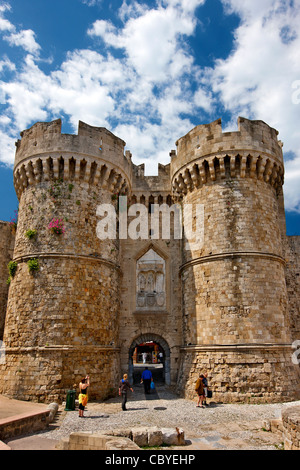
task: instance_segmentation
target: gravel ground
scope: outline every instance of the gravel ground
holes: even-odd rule
[[[180,398],[165,387],[158,387],[155,392],[148,396],[144,394],[141,386],[136,386],[133,394],[129,393],[127,407],[128,411],[122,412],[120,399],[116,398],[100,403],[89,402],[85,414],[85,418],[78,418],[78,411],[62,412],[58,423],[50,431],[41,433],[41,437],[57,440],[67,437],[73,432],[91,431],[96,432],[147,426],[170,427],[181,427],[185,432],[185,437],[195,443],[206,444],[213,449],[253,449],[274,450],[282,445],[282,439],[280,435],[262,431],[264,420],[280,418],[282,410],[287,407],[300,404],[300,402],[255,405],[239,404],[214,404],[204,409],[196,408],[196,402]]]

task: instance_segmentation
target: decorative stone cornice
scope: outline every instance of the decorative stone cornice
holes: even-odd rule
[[[115,269],[120,270],[120,266],[112,261],[101,257],[96,254],[86,255],[82,255],[84,254],[79,255],[72,253],[58,253],[60,252],[53,253],[39,252],[37,253],[33,253],[14,258],[13,262],[14,261],[18,262],[25,262],[32,258],[55,259],[55,258],[62,259],[70,259],[83,260],[84,262],[89,261],[96,262],[101,264],[105,264]]]
[[[5,352],[7,354],[28,353],[37,352],[41,353],[46,352],[54,352],[58,351],[71,352],[82,352],[83,345],[73,346],[75,345],[70,345],[64,344],[66,345],[54,345],[30,347],[6,347]],[[98,352],[119,353],[121,348],[109,345],[84,345],[85,352]]]
[[[242,252],[231,252],[214,254],[196,258],[189,261],[180,266],[180,273],[189,267],[194,266],[200,264],[212,262],[227,259],[231,259],[243,257],[248,257],[263,258],[268,259],[279,262],[285,266],[287,261],[282,257],[278,255],[272,253],[244,251]]]
[[[105,160],[93,159],[90,157],[74,154],[54,154],[41,155],[31,158],[26,159],[17,165],[14,170],[14,186],[19,199],[22,193],[28,186],[43,182],[59,180],[74,182],[83,182],[107,190],[112,193],[121,193],[129,196],[131,189],[131,185],[130,178],[125,174],[123,169],[117,167]]]
[[[132,168],[131,155],[129,151],[124,152],[125,142],[104,128],[98,128],[79,122],[78,135],[61,134],[61,119],[47,123],[36,123],[31,128],[21,132],[21,140],[17,140],[14,173],[14,182],[17,195],[20,199],[22,191],[30,185],[55,180],[61,180],[86,183],[103,188],[111,192],[120,192],[124,194],[130,194],[132,181]]]
[[[226,352],[231,351],[242,352],[250,350],[285,350],[292,351],[293,349],[292,344],[286,343],[250,343],[246,344],[240,343],[242,344],[223,344],[225,345],[216,344],[210,345],[212,344],[203,345],[205,344],[197,345],[193,345],[195,344],[190,345],[182,346],[180,350],[186,352],[211,352],[215,351],[217,352],[222,351]]]
[[[172,189],[174,197],[182,197],[190,191],[212,182],[238,178],[250,178],[264,181],[272,186],[279,192],[283,184],[284,169],[283,164],[282,143],[278,139],[278,132],[262,121],[253,121],[239,117],[238,122],[238,131],[228,132],[223,132],[220,119],[209,124],[197,126],[176,142],[177,148],[177,153],[171,152],[171,171]]]
[[[283,165],[273,160],[266,154],[249,151],[237,151],[233,152],[219,153],[216,155],[208,155],[199,157],[184,165],[172,176],[172,190],[175,197],[183,196],[194,189],[197,189],[210,182],[219,181],[236,178],[250,178],[264,181],[274,187],[277,192],[279,192],[284,182],[284,170]]]

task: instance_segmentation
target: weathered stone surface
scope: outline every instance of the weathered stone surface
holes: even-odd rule
[[[12,260],[15,240],[15,235],[11,226],[10,223],[0,221],[0,244],[1,248],[0,253],[0,342],[3,338],[4,328],[7,304],[8,289],[9,289],[7,282],[8,277],[9,277],[7,265]]]
[[[282,416],[283,432],[284,442],[284,446],[285,450],[300,450],[300,406],[294,406],[287,409],[283,411]]]
[[[158,428],[148,428],[148,445],[149,447],[158,446],[162,445],[163,441],[163,439],[162,430]]]
[[[178,428],[174,429],[167,428],[163,428],[161,429],[162,435],[162,440],[164,444],[172,446],[172,445],[176,446],[185,445],[185,441],[184,432],[183,430]]]
[[[133,428],[132,431],[132,439],[134,443],[140,447],[144,447],[148,446],[148,429],[143,427],[139,428]]]
[[[50,405],[49,403],[48,409],[50,410],[49,417],[49,422],[51,423],[54,419],[59,407],[57,403],[51,403]]]
[[[108,431],[101,433],[83,432],[71,433],[69,437],[64,439],[60,442],[59,447],[62,450],[139,450],[145,447],[160,447],[162,444],[178,446],[185,445],[184,432],[182,429],[161,429],[157,427],[137,427],[126,431],[122,429],[118,430]]]
[[[133,358],[136,345],[153,340],[164,350],[164,379],[167,384],[177,385],[177,391],[188,397],[194,398],[194,385],[200,373],[206,370],[214,399],[219,401],[254,402],[289,400],[299,397],[299,367],[291,361],[293,340],[299,339],[299,259],[300,245],[298,237],[286,238],[282,187],[284,172],[282,146],[276,131],[263,122],[239,118],[237,132],[222,132],[221,120],[196,127],[177,141],[177,152],[172,151],[170,164],[158,166],[158,176],[144,176],[144,165],[133,165],[129,151],[124,152],[125,142],[107,130],[79,123],[78,135],[62,135],[60,119],[49,123],[38,123],[23,132],[17,144],[14,173],[14,182],[19,201],[19,217],[13,256],[19,267],[9,287],[4,336],[5,364],[0,365],[0,392],[19,399],[52,402],[65,400],[67,390],[77,388],[82,377],[89,373],[91,380],[90,398],[103,399],[117,392],[119,377],[126,371],[133,378]],[[98,207],[102,204],[113,204],[117,211],[119,194],[128,196],[128,206],[138,203],[146,206],[148,217],[147,237],[143,240],[126,238],[101,240],[97,237]],[[161,206],[176,203],[189,208],[184,218],[190,214],[202,238],[194,243],[194,234],[185,229],[183,240],[176,239],[172,223],[170,240],[161,235],[168,221],[163,218],[159,238],[153,236],[151,207],[153,203]],[[0,271],[3,282],[7,279],[6,266],[12,243],[7,224],[0,227],[0,239],[3,247]],[[202,228],[197,227],[192,208],[198,204],[204,207]],[[54,218],[63,222],[65,233],[58,235],[50,231],[49,224]],[[33,258],[38,260],[39,271],[29,273],[27,262]],[[0,309],[5,310],[7,286],[0,293]],[[24,234],[29,230],[37,231],[31,240]],[[0,336],[4,321],[4,313],[0,314]],[[133,219],[128,216],[127,227]],[[118,213],[118,230],[121,221]]]

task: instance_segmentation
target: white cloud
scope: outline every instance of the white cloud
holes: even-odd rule
[[[185,72],[190,71],[190,65],[194,59],[184,50],[182,36],[193,34],[196,26],[196,20],[191,13],[192,8],[188,2],[169,2],[166,8],[159,7],[142,11],[136,4],[132,5],[130,12],[134,9],[136,16],[129,18],[125,23],[123,29],[118,30],[110,22],[103,20],[97,20],[89,30],[88,35],[101,37],[107,45],[124,50],[128,60],[128,65],[133,67],[136,72],[147,81],[155,83],[165,82]],[[122,7],[123,18],[128,17],[128,6],[125,2]],[[202,4],[204,0],[192,1],[193,9],[197,5]]]
[[[35,33],[31,29],[25,30],[21,30],[18,32],[16,27],[8,20],[4,16],[5,12],[11,11],[11,6],[7,3],[2,3],[0,6],[0,32],[11,33],[2,38],[7,41],[10,46],[20,46],[26,51],[32,54],[37,54],[40,49],[40,45],[36,42],[35,37]]]
[[[140,16],[145,13],[145,11],[149,10],[149,6],[146,4],[142,4],[136,1],[134,1],[128,0],[129,4],[128,5],[127,0],[123,0],[122,6],[120,8],[118,14],[119,18],[125,23],[128,19],[132,18],[136,18]]]
[[[37,55],[41,50],[35,39],[35,33],[31,30],[18,31],[13,27],[13,34],[5,36],[11,45],[21,45],[29,53],[19,65],[12,80],[0,83],[0,93],[3,103],[6,107],[6,119],[0,120],[0,128],[5,129],[5,124],[12,123],[7,128],[11,134],[24,129],[38,120],[47,120],[66,115],[75,132],[80,119],[92,125],[105,126],[128,142],[129,148],[135,150],[133,159],[148,158],[157,165],[158,152],[165,149],[167,159],[179,132],[185,133],[192,125],[187,119],[180,119],[180,113],[189,113],[195,105],[189,89],[188,75],[194,67],[193,58],[185,48],[183,36],[193,34],[197,22],[191,11],[204,0],[194,0],[190,2],[163,2],[155,8],[150,8],[135,2],[124,3],[118,13],[124,22],[124,27],[117,30],[111,22],[96,20],[87,33],[92,37],[102,37],[106,45],[124,49],[124,58],[116,58],[106,50],[104,55],[92,50],[79,50],[68,53],[65,61],[55,70],[46,74],[38,67],[42,57]],[[114,128],[108,123],[112,120],[121,123]],[[9,61],[3,62],[2,68],[9,66]],[[184,99],[188,91],[189,100]]]
[[[15,150],[15,144],[16,138],[8,135],[7,132],[3,131],[0,127],[0,139],[1,143],[0,154],[0,161],[9,166],[13,165]]]
[[[227,109],[235,116],[240,115],[254,119],[261,119],[280,132],[279,138],[284,141],[284,152],[294,151],[297,157],[286,165],[285,201],[287,210],[299,210],[300,194],[299,185],[294,177],[295,169],[300,168],[300,152],[299,148],[300,136],[299,120],[300,116],[300,105],[293,104],[292,99],[293,90],[292,85],[294,81],[300,78],[300,37],[298,33],[300,20],[300,6],[292,7],[290,2],[286,1],[268,0],[261,2],[257,0],[249,0],[242,2],[235,0],[223,0],[227,7],[241,16],[242,22],[235,32],[235,40],[234,49],[228,58],[217,61],[214,69],[209,71],[206,79],[212,83],[213,90]]]
[[[113,59],[105,63],[102,56],[92,51],[79,51],[70,54],[59,70],[47,75],[41,71],[34,61],[34,57],[30,55],[27,56],[22,72],[17,76],[15,80],[8,83],[0,83],[0,89],[4,95],[15,123],[16,128],[23,129],[32,122],[39,120],[46,120],[49,116],[49,112],[53,115],[63,113],[69,115],[73,128],[77,130],[78,120],[84,120],[93,125],[105,125],[108,114],[113,112],[114,102],[110,94],[107,84],[112,85],[113,81],[124,80],[120,70],[116,70],[116,75],[107,71],[113,69]],[[100,79],[103,73],[104,80]]]
[[[47,73],[40,68],[42,52],[33,30],[19,30],[3,16],[9,11],[9,4],[0,6],[0,26],[10,44],[21,46],[29,54],[14,65],[7,56],[0,59],[0,74],[10,70],[10,79],[0,82],[0,100],[5,110],[0,121],[1,138],[4,143],[0,149],[0,160],[7,162],[13,160],[15,134],[37,121],[66,116],[76,133],[79,119],[96,126],[104,126],[126,141],[136,163],[145,162],[148,169],[154,172],[158,162],[167,163],[176,139],[194,127],[190,119],[197,117],[197,121],[215,112],[219,101],[231,115],[235,126],[238,114],[253,119],[261,119],[279,130],[285,152],[294,152],[294,157],[286,161],[285,192],[286,208],[300,211],[300,192],[298,188],[300,169],[299,131],[300,104],[293,103],[293,83],[300,79],[300,18],[299,5],[286,0],[221,0],[228,11],[240,15],[241,22],[234,32],[234,49],[226,59],[216,61],[214,67],[203,69],[196,65],[193,54],[186,40],[194,35],[199,19],[195,14],[196,8],[203,4],[205,0],[158,0],[155,7],[135,1],[124,0],[117,13],[122,23],[121,27],[102,19],[95,20],[88,30],[89,39],[95,41],[95,49],[69,51],[63,63]],[[94,0],[86,0],[82,2],[93,7]],[[97,48],[100,38],[103,42],[99,53]]]
[[[14,30],[14,26],[7,20],[3,18],[0,17],[0,31],[12,31]]]
[[[3,17],[5,12],[8,11],[12,10],[11,9],[10,5],[6,3],[2,3],[0,6],[0,32],[3,31],[14,31],[15,29],[14,25],[8,20]]]
[[[102,0],[81,0],[83,4],[85,4],[90,7],[92,7],[99,4],[99,5],[104,1]]]
[[[36,42],[35,37],[35,33],[31,30],[23,30],[18,33],[13,33],[9,36],[5,36],[4,38],[10,45],[11,46],[20,46],[26,51],[32,54],[36,54],[38,53],[40,49],[40,45]]]
[[[103,38],[107,43],[111,45],[116,45],[118,48],[117,41],[117,30],[115,26],[109,21],[103,20],[97,20],[93,23],[92,28],[88,28],[88,34],[91,36],[98,36]]]
[[[286,173],[285,180],[284,192],[285,196],[285,206],[289,209],[300,213],[300,201],[299,192],[300,170],[300,158],[298,155],[295,159],[289,160],[285,162],[285,169]]]
[[[3,60],[0,60],[0,74],[6,67],[6,69],[11,70],[11,71],[16,70],[16,66],[10,61],[8,57],[4,56],[3,55]]]
[[[194,103],[197,107],[201,108],[208,113],[210,113],[213,111],[214,101],[211,91],[203,87],[202,89],[201,87],[195,92],[194,97]]]

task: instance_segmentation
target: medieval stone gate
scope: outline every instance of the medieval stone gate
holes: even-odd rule
[[[133,371],[134,367],[133,360],[133,353],[135,349],[139,344],[148,342],[152,341],[160,345],[163,350],[164,354],[164,358],[163,365],[164,369],[163,371],[164,381],[166,385],[171,385],[170,362],[170,349],[168,343],[160,336],[156,334],[146,333],[148,334],[143,334],[137,337],[131,344],[129,351],[129,357],[128,359],[129,363],[128,368],[129,374],[129,380],[132,384],[133,380]]]
[[[77,135],[61,134],[61,120],[37,124],[22,132],[16,146],[14,184],[19,202],[18,222],[14,241],[6,234],[4,247],[14,245],[8,288],[6,265],[0,277],[8,290],[1,295],[6,308],[0,316],[0,336],[4,323],[5,364],[0,364],[0,393],[19,399],[44,402],[61,401],[74,383],[79,383],[85,369],[93,376],[94,398],[102,399],[117,390],[120,373],[133,372],[132,354],[136,345],[149,340],[157,342],[164,350],[165,383],[176,386],[178,393],[193,398],[196,378],[204,368],[208,371],[215,398],[227,402],[263,402],[295,400],[299,395],[299,366],[292,363],[293,342],[300,338],[298,273],[299,237],[286,237],[283,191],[284,167],[282,148],[277,131],[262,121],[251,121],[240,117],[237,131],[223,133],[221,120],[198,126],[176,141],[176,150],[170,150],[170,164],[158,165],[158,176],[145,176],[143,164],[135,166],[124,141],[106,129],[79,122]],[[183,214],[183,238],[176,238],[174,229],[167,238],[162,234],[168,223],[162,211],[175,205],[192,209]],[[101,239],[98,224],[103,221],[100,209],[108,205],[115,216],[118,236]],[[192,208],[204,206],[201,236],[196,242],[193,230],[187,230],[189,220],[197,227]],[[141,227],[137,213],[145,213],[143,237],[131,237],[131,228]],[[159,231],[145,223],[155,215],[154,205],[158,206]],[[119,196],[127,197],[126,210],[120,211]]]

